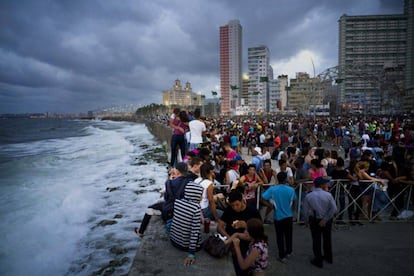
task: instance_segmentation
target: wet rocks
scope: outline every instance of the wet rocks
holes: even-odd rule
[[[122,187],[108,187],[107,186],[106,191],[112,192],[117,190],[121,188]]]
[[[97,226],[101,226],[104,227],[110,225],[116,224],[118,222],[115,220],[104,220],[100,221],[97,225]]]
[[[115,272],[115,267],[118,267],[123,265],[130,260],[128,257],[124,257],[121,259],[116,259],[112,260],[107,264],[102,267],[98,270],[93,273],[93,275],[113,275]]]
[[[112,253],[116,255],[119,255],[124,254],[128,252],[128,249],[115,246],[111,248],[110,251]]]

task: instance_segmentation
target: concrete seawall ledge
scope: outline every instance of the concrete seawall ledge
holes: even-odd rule
[[[219,259],[210,256],[203,250],[196,253],[196,263],[189,266],[184,266],[184,260],[188,253],[179,250],[173,247],[165,230],[165,225],[160,216],[153,216],[145,235],[140,244],[128,275],[132,276],[137,275],[225,275],[234,275],[233,267],[230,255]],[[203,232],[203,238],[208,237]]]
[[[160,216],[153,216],[145,233],[145,237],[141,241],[138,247],[137,252],[132,264],[128,275],[196,275],[234,275],[233,267],[230,255],[219,259],[210,256],[203,250],[196,253],[196,263],[190,266],[184,266],[184,260],[188,253],[179,250],[173,247],[165,230],[165,224]],[[146,121],[138,121],[145,124],[149,131],[159,142],[163,143],[168,154],[170,150],[171,130],[165,125],[158,122]],[[208,234],[203,234],[203,239],[207,238]]]

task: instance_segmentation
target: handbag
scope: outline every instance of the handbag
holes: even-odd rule
[[[217,234],[209,236],[205,242],[204,247],[205,251],[210,255],[216,258],[221,258],[229,253],[231,244],[227,244],[217,235],[219,234]]]

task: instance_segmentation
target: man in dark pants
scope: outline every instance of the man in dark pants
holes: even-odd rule
[[[320,268],[323,268],[323,259],[329,263],[333,263],[331,235],[332,223],[332,219],[337,210],[334,198],[332,197],[331,193],[327,192],[329,179],[319,177],[314,180],[315,189],[305,197],[304,202],[305,221],[309,226],[311,231],[313,246],[314,259],[311,260],[311,264]],[[322,253],[322,241],[323,243],[323,248],[324,256]]]
[[[277,177],[279,184],[275,186],[273,186],[266,190],[262,196],[263,199],[268,200],[272,199],[274,203],[274,220],[275,229],[276,233],[277,243],[279,254],[278,260],[284,264],[287,260],[287,259],[292,253],[293,218],[293,214],[292,210],[293,206],[293,202],[296,201],[296,197],[295,190],[288,185],[287,174],[286,172],[278,172]]]

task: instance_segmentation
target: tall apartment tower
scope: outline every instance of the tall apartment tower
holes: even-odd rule
[[[269,112],[269,80],[272,74],[273,76],[273,71],[269,65],[269,50],[267,46],[260,46],[248,48],[248,65],[249,85],[248,92],[249,96],[248,99],[249,106],[251,111],[256,113]]]
[[[229,115],[234,114],[235,109],[240,105],[242,90],[242,27],[240,24],[239,20],[230,20],[228,24],[220,27],[220,76],[221,98],[222,98],[221,105],[221,113]]]
[[[405,0],[404,7],[404,13],[407,17],[407,52],[405,82],[405,97],[403,100],[404,105],[403,107],[405,111],[409,111],[414,112],[414,0]]]
[[[397,101],[402,97],[394,97],[404,90],[404,77],[407,61],[407,14],[397,14],[395,15],[341,16],[339,20],[339,56],[340,101],[344,111],[376,114],[393,110],[398,107]]]
[[[288,76],[286,75],[280,75],[276,78],[278,79],[273,79],[269,80],[269,112],[274,113],[280,112],[285,110],[287,106],[287,96]]]

